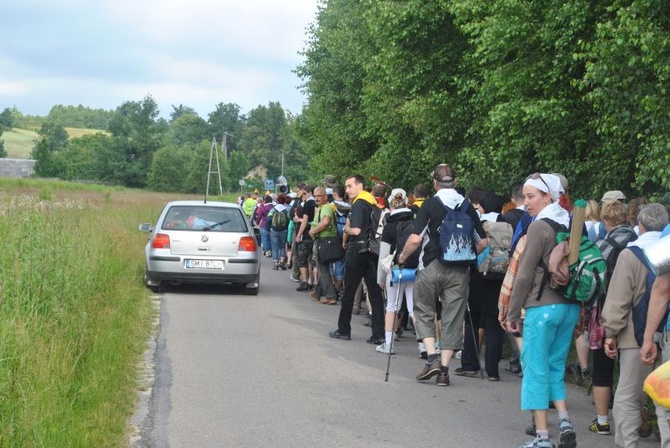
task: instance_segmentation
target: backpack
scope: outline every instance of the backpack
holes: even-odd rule
[[[462,203],[454,209],[442,204],[446,211],[446,214],[438,230],[440,251],[438,257],[441,263],[449,265],[467,265],[475,263],[477,258],[475,249],[474,230],[474,223],[471,217],[465,212],[471,205],[465,198]]]
[[[540,295],[544,287],[547,277],[550,273],[550,287],[561,292],[564,298],[582,303],[590,304],[596,296],[606,290],[606,278],[607,264],[599,248],[585,236],[581,236],[577,263],[569,265],[569,243],[570,231],[564,226],[557,223],[552,220],[543,218],[556,232],[556,246],[551,252],[548,267],[541,260],[541,265],[545,270],[540,289]]]
[[[607,237],[596,242],[596,246],[601,250],[603,257],[606,261],[607,267],[606,279],[609,284],[611,278],[619,255],[623,249],[625,249],[629,242],[635,241],[637,239],[637,235],[632,227],[625,225],[615,227],[612,231],[608,233]]]
[[[510,259],[510,255],[511,243],[514,231],[511,224],[503,221],[494,222],[486,221],[483,224],[488,240],[488,245],[477,257],[477,261],[478,271],[484,276],[493,279],[502,279],[506,274]]]
[[[282,231],[287,229],[289,220],[288,217],[288,213],[284,210],[280,211],[274,208],[274,213],[272,213],[271,220],[271,228],[277,231]]]
[[[335,220],[337,235],[340,240],[342,240],[344,236],[344,228],[346,224],[347,216],[348,218],[347,214],[342,214],[333,207],[335,210],[334,209]]]
[[[648,269],[648,273],[646,279],[645,291],[642,297],[637,304],[633,306],[632,313],[632,317],[636,342],[641,347],[643,343],[648,309],[652,287],[656,277],[655,273],[652,269]],[[646,268],[647,266],[647,260],[642,249],[636,246],[628,247]],[[668,315],[667,308],[666,313],[655,332],[663,332]]]
[[[402,251],[406,243],[414,229],[414,219],[409,219],[404,221],[398,221],[396,229],[395,250],[396,256],[394,262],[397,263],[397,257]],[[407,259],[403,265],[403,268],[417,269],[419,265],[421,250],[417,249]]]
[[[370,224],[365,244],[365,249],[361,252],[369,252],[379,256],[381,237],[389,210],[385,208],[383,209],[376,205],[372,205],[370,215]]]

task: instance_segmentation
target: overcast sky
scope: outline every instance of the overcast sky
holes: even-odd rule
[[[305,48],[307,26],[315,20],[318,0],[3,0],[0,9],[0,110],[15,106],[24,114],[46,116],[53,105],[81,105],[93,108],[114,109],[126,101],[140,101],[148,94],[158,103],[162,117],[169,117],[173,105],[182,104],[193,108],[205,119],[218,103],[237,103],[243,113],[274,100],[295,114],[300,113],[305,98],[298,88],[300,81],[293,72],[303,59],[298,53]]]

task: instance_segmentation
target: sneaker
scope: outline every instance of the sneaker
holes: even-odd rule
[[[375,350],[380,353],[387,354],[394,354],[394,350],[391,346],[387,345],[385,342],[377,346]]]
[[[439,357],[429,364],[426,363],[423,368],[416,377],[417,381],[422,381],[427,380],[440,373],[441,371],[441,365]]]
[[[435,346],[436,350],[436,354],[440,355],[441,351],[440,343],[436,341]]]
[[[300,284],[297,289],[295,290],[300,292],[304,291],[308,291],[309,289],[309,287],[307,283],[305,282],[300,282]]]
[[[298,275],[292,274],[290,278],[291,278],[292,281],[296,282],[300,282],[300,279]]]
[[[576,434],[574,430],[573,426],[570,421],[566,419],[559,420],[559,441],[558,448],[576,448]]]
[[[450,381],[448,373],[440,372],[436,379],[436,384],[439,386],[448,386],[450,385]]]
[[[456,352],[454,356],[455,356],[456,359],[461,359],[462,353],[462,351],[460,350]]]
[[[590,429],[593,432],[599,435],[611,435],[610,424],[609,422],[602,425],[598,423],[598,419],[596,418],[591,422]]]
[[[478,370],[465,370],[464,368],[460,367],[456,369],[455,368],[455,373],[457,376],[472,377],[476,377],[480,374]]]
[[[555,448],[553,444],[547,439],[542,439],[536,438],[520,446],[519,448]]]
[[[339,329],[334,331],[329,332],[330,339],[331,338],[345,340],[351,340],[351,336],[349,333],[345,333],[341,332]]]

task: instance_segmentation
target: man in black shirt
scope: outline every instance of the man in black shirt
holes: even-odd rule
[[[404,263],[409,257],[423,242],[421,262],[416,279],[414,293],[414,303],[417,337],[423,339],[428,356],[425,366],[417,376],[418,381],[427,380],[438,374],[437,384],[441,386],[449,386],[448,367],[454,351],[462,349],[463,343],[463,325],[469,290],[469,265],[454,265],[442,263],[439,258],[441,251],[439,229],[447,213],[445,206],[453,210],[463,203],[464,197],[456,191],[457,179],[454,170],[445,163],[437,166],[433,172],[434,187],[437,192],[434,196],[426,200],[419,210],[412,235],[408,239],[398,260],[400,264]],[[485,231],[474,207],[470,204],[464,211],[472,219],[477,252],[481,252],[488,244]],[[435,322],[436,302],[441,299],[441,353],[439,357],[436,352],[435,337]]]
[[[377,345],[384,341],[384,305],[381,288],[377,283],[377,273],[378,255],[366,250],[366,243],[372,223],[371,215],[372,207],[377,207],[377,202],[374,196],[365,190],[365,179],[360,175],[352,175],[345,180],[345,190],[348,197],[353,199],[350,213],[344,231],[347,236],[347,248],[345,258],[344,291],[338,322],[338,329],[329,333],[330,338],[351,340],[351,319],[355,293],[362,279],[365,279],[372,311],[372,335],[366,342]]]
[[[306,291],[310,289],[308,283],[312,269],[312,263],[311,263],[313,244],[313,240],[309,232],[310,228],[310,224],[314,219],[316,207],[316,203],[313,196],[314,185],[308,185],[304,187],[304,192],[302,208],[302,216],[300,217],[299,226],[296,235],[298,262],[300,277],[300,284],[296,290],[299,291]]]

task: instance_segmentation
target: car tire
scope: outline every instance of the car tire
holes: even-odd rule
[[[147,288],[152,292],[154,293],[158,293],[160,289],[160,282],[158,282],[152,281],[148,274],[148,272],[146,268],[145,267],[144,279],[144,283]],[[150,284],[152,283],[158,283],[156,284]]]
[[[248,295],[258,295],[260,290],[260,275],[259,273],[255,282],[258,285],[255,287],[250,287],[252,288],[245,287],[245,294]]]

